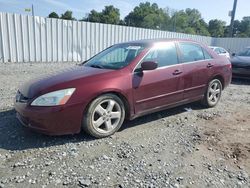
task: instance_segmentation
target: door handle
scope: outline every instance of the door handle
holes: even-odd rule
[[[178,75],[182,73],[182,71],[181,71],[177,69],[177,71],[176,69],[173,73],[173,75]]]
[[[214,66],[215,65],[213,65],[210,63],[208,63],[207,66],[207,68],[210,68]]]

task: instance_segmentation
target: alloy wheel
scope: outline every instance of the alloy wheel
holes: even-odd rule
[[[92,114],[92,122],[94,129],[100,133],[104,133],[105,134],[111,132],[118,126],[122,116],[122,110],[119,104],[115,100],[111,99],[108,99],[101,101],[95,108]]]
[[[219,100],[221,95],[221,91],[222,89],[220,83],[219,83],[216,81],[214,81],[210,86],[208,90],[208,101],[212,104],[216,104]]]

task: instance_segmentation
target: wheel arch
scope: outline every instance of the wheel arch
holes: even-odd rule
[[[103,95],[107,94],[111,94],[115,95],[121,99],[124,105],[125,109],[125,119],[129,119],[131,115],[131,108],[130,108],[131,106],[126,96],[120,92],[116,90],[107,90],[109,91],[104,91],[100,93],[99,93],[89,101],[89,102],[86,106],[85,110],[84,111],[85,114],[88,109],[90,105],[94,100]]]
[[[213,79],[217,79],[221,82],[222,86],[222,89],[224,89],[225,85],[225,80],[223,76],[221,75],[215,75],[215,77],[214,75],[210,81],[215,80]]]

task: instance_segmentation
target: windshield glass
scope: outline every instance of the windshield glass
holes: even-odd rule
[[[246,48],[246,49],[239,53],[238,56],[250,56],[250,48]]]
[[[120,69],[126,66],[131,63],[131,61],[141,53],[145,48],[146,47],[142,44],[119,44],[111,47],[103,51],[92,58],[86,63],[83,65],[96,68],[111,69]]]

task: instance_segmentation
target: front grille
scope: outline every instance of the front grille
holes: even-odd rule
[[[19,90],[16,95],[16,102],[25,103],[27,103],[29,99],[30,98],[25,97]]]

